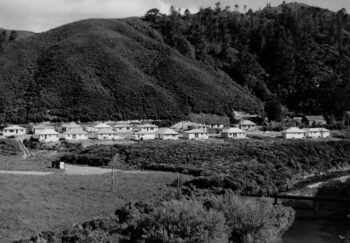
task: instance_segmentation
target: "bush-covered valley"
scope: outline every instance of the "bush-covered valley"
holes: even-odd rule
[[[185,185],[204,189],[211,188],[225,188],[241,193],[274,193],[287,190],[302,180],[303,176],[314,173],[324,172],[331,169],[344,168],[350,165],[350,141],[345,140],[333,141],[287,141],[282,139],[271,141],[228,141],[218,140],[209,142],[187,141],[152,141],[142,142],[132,145],[97,146],[89,148],[79,148],[69,151],[62,156],[60,160],[74,164],[85,164],[93,166],[115,166],[116,168],[174,171],[195,176],[197,177]]]

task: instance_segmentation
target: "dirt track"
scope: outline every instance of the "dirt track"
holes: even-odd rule
[[[0,170],[0,174],[4,174],[19,175],[29,175],[44,176],[52,174],[52,172],[46,172],[30,171],[14,171]]]

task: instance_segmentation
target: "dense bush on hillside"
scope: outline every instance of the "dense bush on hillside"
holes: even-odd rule
[[[308,113],[321,113],[342,116],[344,111],[349,110],[350,102],[348,95],[350,88],[350,18],[344,8],[335,13],[328,10],[296,3],[284,4],[277,7],[268,6],[260,11],[244,10],[245,14],[240,13],[238,7],[233,11],[229,7],[223,8],[218,1],[215,7],[201,8],[198,13],[192,14],[187,10],[183,13],[172,7],[169,15],[161,14],[153,14],[158,11],[154,9],[146,13],[144,20],[151,23],[153,27],[161,33],[165,42],[177,49],[182,53],[210,66],[223,70],[234,80],[254,93],[257,97],[266,102],[266,113],[272,119],[281,119],[285,110],[282,105],[293,111]]]
[[[262,102],[223,73],[218,72],[214,69],[182,55],[177,51],[164,43],[161,35],[140,19],[132,18],[121,20],[86,20],[67,25],[14,42],[4,43],[1,53],[0,68],[0,118],[10,122],[19,122],[49,120],[78,120],[82,121],[118,119],[139,119],[146,118],[176,121],[183,119],[190,113],[208,113],[231,116],[234,109],[254,113],[263,114]]]
[[[79,149],[69,155],[63,156],[63,160],[69,163],[80,163],[97,166],[104,166],[113,163],[115,167],[127,169],[134,168],[152,170],[175,171],[200,177],[194,179],[186,184],[202,188],[212,188],[219,187],[245,193],[273,193],[287,190],[300,180],[306,173],[316,173],[340,167],[348,166],[350,161],[350,141],[287,141],[283,139],[267,141],[215,141],[211,142],[185,141],[149,141],[132,145],[99,146],[83,149]]]
[[[24,242],[138,242],[154,242],[165,243],[188,242],[198,243],[207,242],[219,243],[230,242],[234,243],[253,242],[270,242],[275,240],[290,226],[294,219],[294,210],[279,205],[275,205],[265,200],[246,199],[227,194],[226,196],[185,199],[172,199],[156,204],[142,203],[128,204],[116,211],[116,216],[107,218],[98,218],[76,226],[71,229],[60,232],[44,232]]]

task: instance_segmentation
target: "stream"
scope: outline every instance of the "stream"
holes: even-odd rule
[[[315,216],[314,212],[298,209],[296,209],[296,220],[288,231],[283,235],[281,243],[334,243],[343,242],[350,243],[350,206],[348,202],[324,202],[319,204],[319,213]],[[300,194],[312,194],[317,197],[328,197],[343,198],[350,197],[350,183],[345,183],[344,177],[342,180],[331,180],[313,187],[312,186],[303,191],[293,192]],[[307,202],[297,202],[285,201],[283,204],[296,208],[300,208],[299,204],[303,204],[304,207],[307,206]]]

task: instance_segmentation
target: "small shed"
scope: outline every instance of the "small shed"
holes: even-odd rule
[[[186,139],[208,139],[209,137],[209,135],[207,131],[200,129],[193,129],[195,130],[186,131],[184,132],[183,137]]]
[[[46,129],[37,134],[39,137],[39,141],[42,142],[46,142],[44,143],[51,142],[58,142],[59,140],[59,133],[53,129],[51,128],[52,129],[48,128],[50,129]]]
[[[246,131],[244,131],[238,128],[234,127],[233,128],[229,128],[225,129],[221,132],[221,136],[222,138],[235,139],[241,139],[246,138]]]
[[[302,139],[306,137],[306,131],[303,130],[298,128],[299,127],[292,127],[282,132],[283,137],[287,139]]]
[[[176,140],[178,139],[178,135],[179,135],[175,130],[168,128],[162,128],[164,129],[159,129],[159,130],[156,135],[156,138],[164,140]]]
[[[15,125],[14,126],[10,126],[3,129],[3,134],[5,137],[16,136],[21,136],[26,134],[26,128]]]

